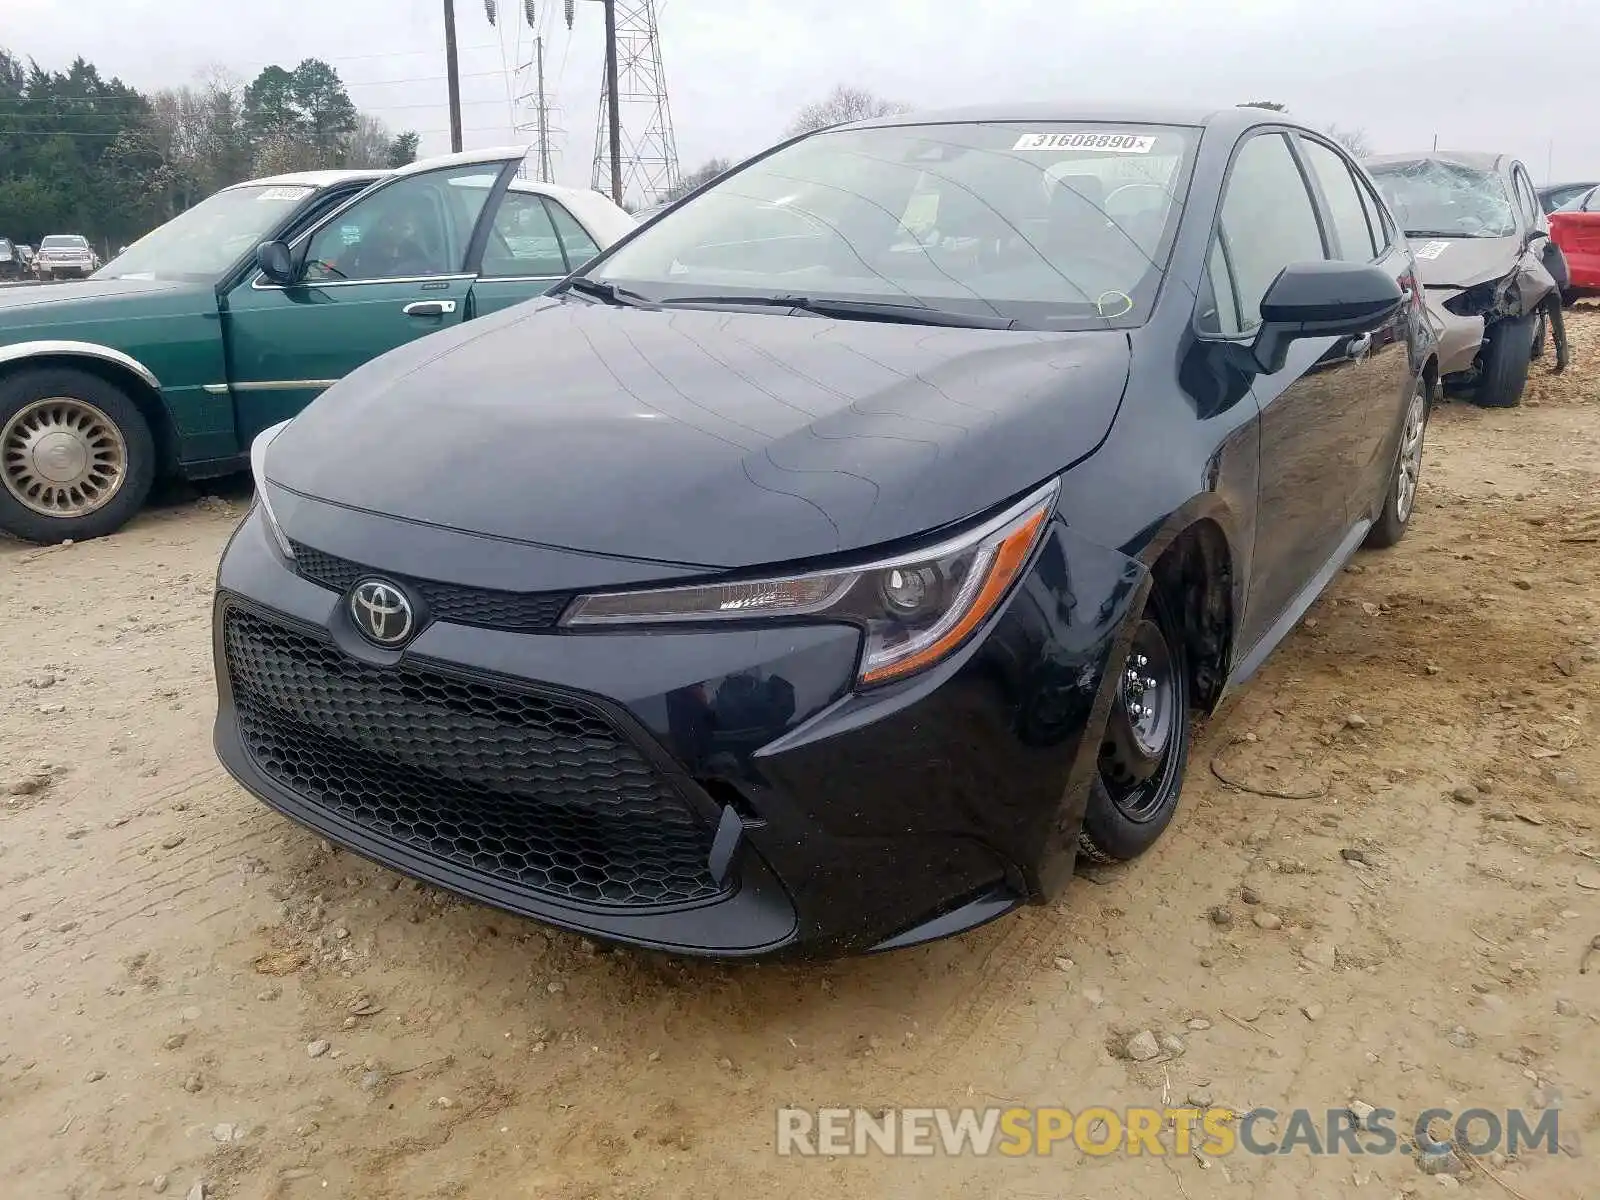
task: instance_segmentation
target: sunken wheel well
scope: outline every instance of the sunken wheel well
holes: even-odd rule
[[[1205,518],[1186,528],[1163,552],[1152,570],[1153,586],[1160,588],[1180,616],[1194,706],[1209,712],[1220,698],[1228,677],[1235,625],[1233,564],[1227,539],[1220,526]]]

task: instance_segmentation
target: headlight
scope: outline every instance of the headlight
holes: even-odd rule
[[[265,521],[280,552],[287,558],[294,560],[293,548],[280,527],[271,506],[266,484],[264,465],[266,451],[275,438],[289,425],[290,421],[285,421],[261,431],[252,442],[250,453],[250,463],[257,502],[261,508]]]
[[[857,624],[866,631],[866,644],[858,676],[861,685],[881,684],[917,672],[949,656],[998,606],[1026,564],[1043,532],[1059,489],[1053,481],[974,530],[924,551],[854,567],[797,575],[643,591],[594,594],[580,597],[563,617],[563,625],[581,627],[702,622],[815,616]]]

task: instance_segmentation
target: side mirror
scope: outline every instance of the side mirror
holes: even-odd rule
[[[292,254],[287,244],[281,241],[266,241],[257,246],[256,256],[257,262],[263,274],[276,285],[288,287],[295,282],[296,273]]]
[[[1290,343],[1301,338],[1353,336],[1374,331],[1394,317],[1404,302],[1399,285],[1390,274],[1374,266],[1338,261],[1320,261],[1291,264],[1280,273],[1261,302],[1262,322],[1250,351],[1260,371],[1269,375],[1283,369]]]

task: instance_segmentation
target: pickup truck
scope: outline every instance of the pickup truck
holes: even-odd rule
[[[86,280],[50,287],[0,289],[0,530],[37,543],[84,539],[114,532],[139,511],[157,477],[205,478],[247,468],[250,442],[258,432],[293,415],[349,370],[415,338],[540,294],[635,227],[632,217],[599,193],[527,181],[517,175],[528,148],[508,147],[436,157],[392,171],[314,171],[255,180],[228,187],[137,241]]]

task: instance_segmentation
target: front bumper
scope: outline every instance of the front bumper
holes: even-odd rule
[[[687,953],[745,957],[794,950],[831,955],[904,945],[958,931],[1056,891],[1069,875],[1111,687],[1147,578],[1138,562],[1085,543],[1058,521],[1002,610],[953,658],[908,682],[863,694],[851,692],[860,636],[845,624],[590,633],[509,631],[434,619],[402,653],[377,650],[354,634],[341,593],[306,579],[275,551],[258,511],[240,527],[219,569],[214,628],[219,697],[215,747],[230,772],[265,802],[337,843],[408,874],[495,906],[594,936]]]
[[[1444,307],[1444,302],[1460,292],[1459,288],[1429,288],[1427,292],[1427,313],[1437,341],[1440,376],[1447,376],[1469,371],[1475,366],[1485,331],[1485,318],[1479,315],[1461,317]]]

